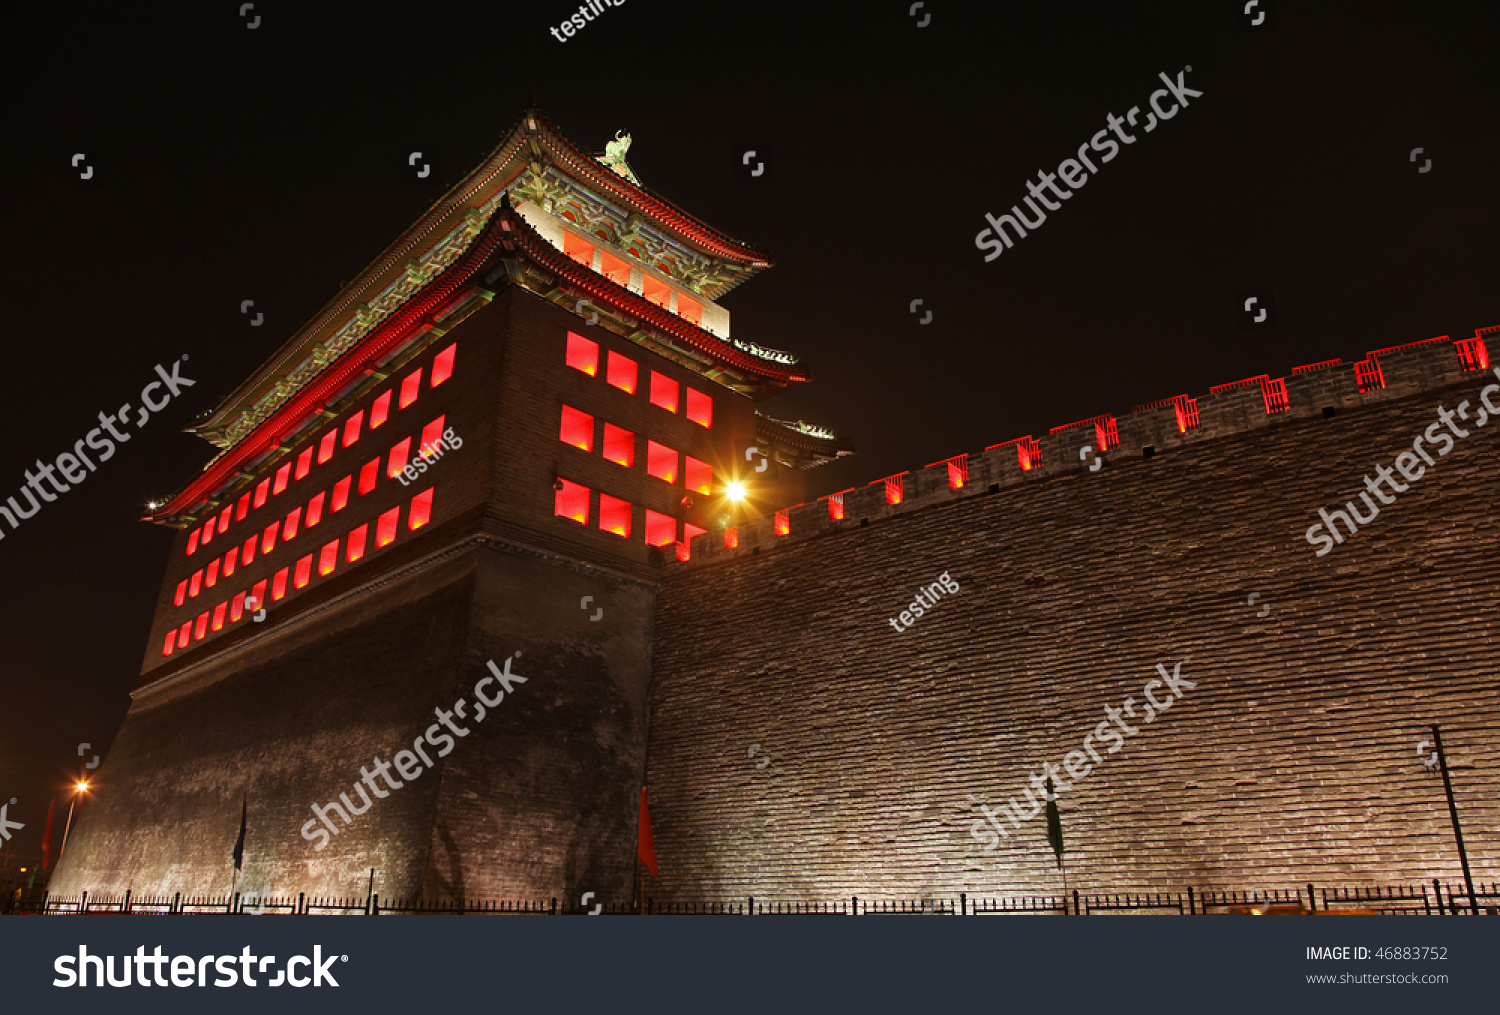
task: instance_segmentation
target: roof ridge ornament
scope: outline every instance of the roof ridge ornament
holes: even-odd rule
[[[642,185],[626,162],[626,155],[632,143],[632,137],[629,133],[622,136],[622,131],[617,130],[613,141],[607,142],[605,154],[597,157],[599,162],[621,176],[627,179],[638,187]]]

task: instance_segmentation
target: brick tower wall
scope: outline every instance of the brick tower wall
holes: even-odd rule
[[[283,441],[177,536],[168,561],[141,676],[127,720],[78,815],[50,888],[55,896],[210,895],[229,890],[242,795],[247,799],[247,842],[239,889],[282,896],[364,894],[372,867],[381,897],[527,898],[628,895],[633,875],[635,809],[644,766],[652,601],[662,556],[640,537],[643,506],[672,513],[683,492],[559,442],[559,408],[565,400],[636,431],[666,441],[710,461],[731,435],[754,431],[751,403],[617,336],[595,336],[641,363],[715,394],[714,434],[564,366],[565,335],[580,319],[532,294],[503,288],[493,299],[399,352],[354,398]],[[527,679],[479,724],[456,717],[470,731],[434,766],[375,804],[319,850],[301,833],[314,805],[339,801],[377,756],[389,761],[463,697],[473,718],[476,682],[516,651],[514,671]],[[284,538],[230,575],[176,605],[176,587],[346,477],[355,478],[347,506]],[[246,613],[163,655],[166,634],[312,553],[310,582],[268,602],[261,623]],[[553,515],[553,479],[563,473],[635,504],[634,536],[628,540]],[[290,463],[334,429],[340,433],[332,457],[311,469],[188,555],[189,534]],[[408,487],[385,475],[389,448],[408,437],[414,457],[424,428],[441,414],[460,440]],[[385,424],[368,429],[371,405],[420,367],[424,371],[418,399],[404,409],[393,398]],[[429,384],[432,357],[456,342],[453,375],[435,389]],[[414,531],[409,524],[412,497],[433,487],[432,518]],[[373,527],[391,508],[399,508],[395,540],[377,547]],[[345,560],[349,532],[370,525],[364,559]],[[374,490],[358,494],[359,472],[378,455],[382,466]],[[356,413],[366,413],[360,438],[345,448],[341,428]],[[338,539],[335,570],[320,574],[321,548]]]
[[[1100,445],[1091,426],[1041,437],[1043,466],[1022,472],[1014,445],[969,457],[967,486],[951,490],[946,467],[907,475],[904,503],[887,505],[882,483],[846,495],[844,520],[830,521],[826,499],[791,510],[784,537],[765,519],[741,528],[738,549],[726,550],[719,535],[700,538],[690,563],[672,565],[658,592],[648,780],[661,878],[647,889],[661,899],[835,899],[1059,891],[1064,886],[1041,813],[999,839],[988,832],[979,807],[1017,798],[1044,761],[1059,764],[1129,695],[1138,702],[1134,735],[1097,765],[1060,797],[1068,887],[1102,890],[1260,888],[1461,878],[1441,780],[1417,752],[1433,721],[1442,723],[1475,877],[1500,877],[1500,745],[1493,733],[1500,711],[1494,656],[1500,617],[1489,605],[1500,538],[1495,509],[1497,425],[1472,429],[1480,388],[1496,379],[1488,370],[1466,373],[1447,340],[1381,354],[1385,388],[1362,392],[1348,363],[1286,378],[1289,409],[1269,413],[1259,383],[1199,398],[1202,427],[1180,434],[1171,404],[1118,419],[1119,444],[1093,472],[1079,448]],[[1437,408],[1469,401],[1470,434],[1356,535],[1319,558],[1303,536],[1320,507],[1338,508],[1437,419]],[[1142,687],[1176,663],[1198,685],[1146,724]],[[899,634],[888,623],[946,571],[961,587]]]

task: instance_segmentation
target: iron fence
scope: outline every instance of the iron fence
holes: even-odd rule
[[[1435,879],[1429,885],[1315,887],[1233,891],[1187,890],[1139,894],[1074,890],[1064,895],[985,897],[960,892],[957,897],[928,897],[916,899],[853,897],[839,901],[770,900],[754,898],[695,901],[645,899],[643,903],[599,900],[592,905],[548,900],[466,900],[411,898],[387,899],[372,891],[363,896],[307,896],[260,897],[254,893],[219,896],[134,896],[131,890],[118,897],[81,894],[77,898],[18,894],[0,902],[0,915],[549,915],[839,916],[898,915],[1065,915],[1154,914],[1174,915],[1370,913],[1384,915],[1497,915],[1500,911],[1500,882],[1476,885],[1473,893]]]

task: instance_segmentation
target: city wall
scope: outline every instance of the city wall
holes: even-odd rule
[[[791,899],[1055,892],[1061,889],[1241,888],[1461,880],[1442,782],[1418,747],[1441,722],[1476,877],[1500,877],[1500,746],[1493,732],[1500,714],[1500,614],[1491,607],[1500,540],[1495,509],[1498,426],[1472,427],[1480,389],[1497,381],[1478,342],[1462,351],[1446,338],[1377,353],[1358,366],[1335,362],[1285,378],[1286,407],[1259,381],[1198,398],[1198,428],[1183,428],[1171,401],[1116,419],[1118,442],[1093,469],[1103,430],[1087,424],[1037,438],[1042,463],[1026,470],[1014,443],[969,456],[961,488],[946,464],[904,475],[898,504],[881,481],[845,494],[842,520],[832,519],[826,498],[739,527],[734,549],[719,532],[696,539],[691,562],[671,564],[658,594],[647,780],[661,877],[647,891],[664,900],[754,896]],[[1303,535],[1311,524],[1364,489],[1363,479],[1466,398],[1470,433],[1357,534],[1319,558]],[[981,810],[1023,795],[1046,761],[1071,785],[1058,799],[1066,853],[1060,869],[1041,814],[996,836]],[[1063,759],[1132,695],[1137,731],[1079,780],[1064,775]],[[1145,723],[1144,685],[1178,665],[1194,686]],[[960,586],[899,633],[890,623],[945,572]]]

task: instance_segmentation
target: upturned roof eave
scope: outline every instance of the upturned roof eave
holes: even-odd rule
[[[636,210],[690,246],[757,271],[773,265],[769,255],[716,230],[646,188],[635,185],[571,143],[535,109],[528,109],[520,116],[497,147],[343,288],[212,410],[183,429],[196,434],[220,431],[296,365],[355,308],[368,302],[392,282],[416,252],[435,244],[468,214],[511,185],[529,166],[539,152],[619,203]]]

